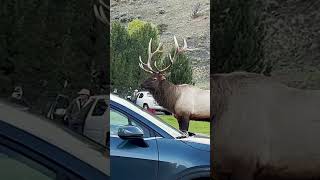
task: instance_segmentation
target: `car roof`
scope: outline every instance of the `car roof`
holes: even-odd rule
[[[99,98],[99,99],[103,98],[107,98],[108,100],[108,95],[95,95],[90,97],[91,98]]]
[[[95,149],[90,144],[80,140],[69,133],[65,130],[53,123],[48,120],[18,109],[4,102],[0,102],[0,120],[14,126],[27,132],[51,144],[52,144],[69,153],[81,160],[89,164],[104,173],[110,176],[110,170],[109,165],[110,159],[109,155],[106,155]]]
[[[148,91],[140,91],[137,93],[151,93]]]

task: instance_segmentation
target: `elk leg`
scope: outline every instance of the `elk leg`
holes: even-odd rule
[[[179,125],[179,130],[183,131],[182,128],[182,120],[183,122],[182,117],[176,117],[177,120]]]
[[[179,129],[183,132],[187,132],[189,127],[189,116],[185,115],[184,116],[180,116],[178,120],[179,125]]]

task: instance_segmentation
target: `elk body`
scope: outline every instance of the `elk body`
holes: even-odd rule
[[[173,113],[178,120],[179,125],[179,129],[183,131],[188,131],[189,124],[189,120],[209,121],[210,117],[210,90],[203,90],[194,86],[189,85],[185,84],[181,85],[175,85],[170,82],[166,80],[165,73],[173,63],[179,53],[186,51],[193,50],[188,48],[185,40],[184,41],[184,47],[180,48],[177,41],[175,37],[174,37],[176,48],[173,58],[169,53],[170,64],[168,66],[161,70],[157,67],[157,61],[151,63],[153,55],[158,52],[160,52],[161,42],[155,52],[151,52],[151,47],[152,39],[150,40],[148,50],[148,59],[147,63],[143,63],[140,56],[140,62],[139,66],[144,70],[152,75],[141,84],[141,87],[149,90],[159,104]],[[154,68],[151,66],[154,65]]]
[[[212,160],[213,173],[219,180],[225,175],[231,176],[230,180],[237,179],[245,180],[260,179],[305,179],[320,178],[320,145],[319,141],[320,135],[320,91],[314,90],[303,90],[290,88],[267,77],[258,74],[241,72],[234,72],[236,73],[214,75],[211,79],[212,97],[211,95],[212,109],[215,115],[215,120],[212,124],[211,138]]]

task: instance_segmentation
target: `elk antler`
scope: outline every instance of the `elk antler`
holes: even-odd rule
[[[171,67],[173,63],[176,59],[178,54],[186,51],[192,51],[197,49],[190,49],[187,47],[187,43],[185,39],[184,40],[184,45],[181,49],[179,46],[178,42],[176,38],[176,36],[174,36],[174,41],[176,49],[175,50],[173,57],[172,57],[170,52],[169,54],[170,64],[166,67],[161,70],[160,71],[156,64],[156,60],[155,62],[155,66],[160,73],[164,72]]]
[[[101,21],[105,24],[109,24],[109,22],[108,18],[107,18],[105,13],[103,7],[110,11],[110,8],[102,1],[104,0],[99,0],[100,6],[99,4],[99,9],[98,7],[95,3],[93,6],[93,8],[95,16]]]
[[[151,52],[152,37],[149,42],[148,51],[148,59],[147,63],[144,63],[141,58],[141,56],[139,56],[140,63],[139,64],[140,68],[141,68],[147,72],[151,73],[155,73],[158,71],[153,70],[153,68],[151,66],[152,57],[158,52],[163,52],[159,49],[163,46],[162,45],[160,42],[157,48],[154,52]],[[159,69],[156,66],[157,70]]]
[[[187,47],[187,43],[185,39],[184,40],[184,46],[180,48],[177,40],[175,36],[174,37],[175,46],[176,48],[173,56],[173,58],[169,52],[169,54],[170,64],[166,67],[160,70],[157,65],[157,61],[154,62],[154,67],[155,67],[157,71],[156,71],[151,67],[151,63],[152,57],[155,53],[160,52],[161,52],[160,49],[162,45],[160,42],[159,45],[157,49],[152,53],[151,54],[151,49],[152,37],[150,40],[148,48],[148,61],[147,63],[143,63],[141,59],[141,56],[139,56],[140,63],[139,64],[140,68],[141,68],[147,72],[152,73],[160,73],[164,72],[171,67],[173,63],[177,57],[177,54],[187,51],[192,51],[197,49],[190,49]]]

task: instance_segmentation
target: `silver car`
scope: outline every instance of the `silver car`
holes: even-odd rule
[[[157,117],[146,112],[141,108],[126,100],[111,94],[110,99],[110,146],[111,168],[111,178],[117,180],[136,179],[159,180],[184,179],[188,180],[201,179],[210,179],[210,142],[209,137],[190,133],[186,135],[178,130],[165,123]]]

